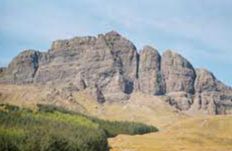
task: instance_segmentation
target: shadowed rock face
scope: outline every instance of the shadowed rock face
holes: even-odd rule
[[[38,52],[40,51],[30,50],[25,50],[16,57],[13,60],[9,65],[7,69],[2,71],[3,72],[5,73],[3,74],[8,76],[4,76],[2,81],[4,81],[10,83],[22,84],[27,83],[32,83],[33,81],[33,79],[39,66],[39,61],[41,57],[42,53]]]
[[[228,114],[232,113],[232,89],[226,86],[215,78],[213,74],[204,69],[194,69],[190,62],[180,55],[169,50],[165,51],[161,57],[157,50],[150,46],[146,46],[138,53],[134,44],[116,32],[112,31],[105,34],[101,34],[96,37],[91,36],[81,37],[75,37],[71,39],[54,41],[48,52],[43,53],[33,50],[28,50],[24,51],[14,58],[7,68],[0,68],[0,83],[26,84],[27,83],[44,84],[63,88],[68,91],[77,91],[87,89],[96,99],[100,103],[107,101],[117,101],[128,100],[130,96],[135,90],[152,95],[166,95],[166,102],[180,110],[192,114],[198,113],[209,114]]]

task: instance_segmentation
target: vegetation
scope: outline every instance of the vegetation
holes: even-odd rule
[[[105,131],[108,137],[113,137],[119,134],[128,134],[132,135],[137,134],[143,134],[151,132],[155,132],[159,130],[153,126],[149,126],[141,123],[131,122],[121,122],[115,121],[111,122],[103,120],[98,119],[96,118],[92,118],[92,121],[99,124],[99,127]]]
[[[151,132],[155,132],[159,130],[156,127],[152,126],[148,126],[148,125],[136,122],[118,121],[109,121],[96,118],[84,115],[80,113],[69,111],[59,107],[51,105],[44,105],[40,104],[38,105],[40,113],[41,112],[48,112],[52,113],[56,111],[58,111],[64,113],[75,115],[79,115],[78,116],[87,118],[93,122],[99,125],[100,128],[104,130],[108,138],[109,137],[113,137],[119,134],[128,134],[132,135],[137,134],[143,134]]]
[[[38,111],[34,111],[10,105],[0,105],[0,150],[5,151],[29,151],[33,150],[44,151],[55,151],[59,150],[66,151],[104,151],[108,150],[108,146],[107,139],[109,137],[115,136],[118,134],[142,134],[157,131],[156,127],[144,125],[140,123],[122,122],[113,122],[102,120],[96,118],[90,117],[77,113],[68,111],[58,107],[43,105],[38,105]]]

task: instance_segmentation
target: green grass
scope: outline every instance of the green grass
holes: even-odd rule
[[[112,121],[104,120],[93,117],[87,116],[76,112],[68,111],[58,107],[50,105],[42,105],[40,104],[38,105],[40,113],[41,112],[50,113],[54,113],[58,112],[65,113],[73,115],[78,115],[79,117],[86,118],[91,121],[95,123],[102,129],[105,131],[108,137],[113,137],[119,134],[128,134],[132,135],[137,134],[144,134],[146,133],[158,131],[158,130],[156,127],[147,125],[142,123],[134,122],[120,121]]]
[[[38,111],[34,112],[28,109],[20,108],[16,106],[8,105],[0,105],[0,151],[29,151],[33,150],[42,151],[55,151],[59,150],[64,151],[108,151],[108,145],[107,138],[121,134],[142,134],[157,131],[156,127],[144,125],[140,123],[122,122],[113,122],[102,120],[96,118],[90,117],[77,113],[65,110],[57,107],[45,105],[38,105]]]
[[[110,122],[105,120],[101,120],[96,118],[91,118],[92,121],[99,124],[99,127],[105,131],[108,137],[114,137],[119,134],[127,134],[131,135],[138,134],[143,134],[151,132],[155,132],[159,130],[153,126],[149,126],[141,123],[133,122],[126,122],[128,121],[120,122],[116,121]]]

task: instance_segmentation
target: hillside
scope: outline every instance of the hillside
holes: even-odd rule
[[[200,151],[198,150],[207,151],[232,151],[232,116],[211,116],[209,117],[196,117],[185,120],[180,121],[174,124],[163,131],[156,133],[147,134],[140,136],[134,136],[120,135],[115,138],[108,139],[111,147],[111,151]]]
[[[51,104],[56,104],[70,109],[76,111],[80,111],[86,114],[91,115],[112,121],[116,120],[123,121],[137,121],[157,126],[161,130],[157,133],[154,133],[137,136],[120,135],[113,138],[108,139],[112,151],[151,151],[155,150],[159,151],[181,151],[179,150],[194,151],[204,149],[204,151],[230,151],[232,138],[231,139],[232,129],[231,131],[232,123],[232,117],[224,115],[222,116],[204,116],[200,115],[192,117],[186,115],[165,103],[165,96],[160,96],[162,97],[148,95],[141,93],[134,93],[128,102],[119,102],[99,104],[86,92],[83,91],[73,94],[72,104],[68,103],[69,101],[62,100],[60,94],[56,96],[52,102],[48,101],[47,97],[52,95],[45,95],[50,93],[49,88],[30,86],[3,85],[0,90],[1,95],[0,99],[5,103],[9,103],[26,107],[33,109],[37,109],[36,103]]]
[[[49,105],[37,105],[38,109],[36,110],[32,110],[15,106],[4,104],[0,104],[0,150],[5,151],[30,151],[34,150],[45,151],[56,151],[54,150],[71,151],[77,150],[86,151],[108,151],[108,146],[107,137],[111,137],[115,136],[119,134],[142,134],[157,131],[157,128],[140,123],[130,122],[116,122],[118,121],[111,122],[87,116],[77,113],[69,111]]]
[[[0,85],[0,97],[1,103],[8,103],[27,108],[35,109],[37,104],[50,104],[62,107],[71,110],[80,112],[89,115],[109,120],[128,121],[135,121],[155,125],[160,128],[164,127],[180,119],[188,117],[182,113],[165,102],[165,97],[161,97],[148,95],[138,92],[133,94],[131,98],[126,102],[116,102],[100,104],[96,102],[92,96],[86,91],[81,91],[74,93],[71,95],[68,93],[61,93],[59,89],[54,90],[48,87],[30,85]]]

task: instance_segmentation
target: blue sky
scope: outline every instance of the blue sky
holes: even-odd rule
[[[140,49],[145,45],[150,45],[158,49],[161,53],[167,49],[172,49],[180,53],[190,61],[194,67],[201,67],[206,68],[213,72],[217,78],[226,83],[232,85],[232,8],[232,0],[126,0],[46,0],[0,0],[0,66],[6,66],[14,56],[24,49],[32,48],[37,50],[46,51],[50,46],[52,41],[59,39],[70,38],[74,36],[95,35],[99,33],[104,33],[113,30],[117,31],[129,39]]]

